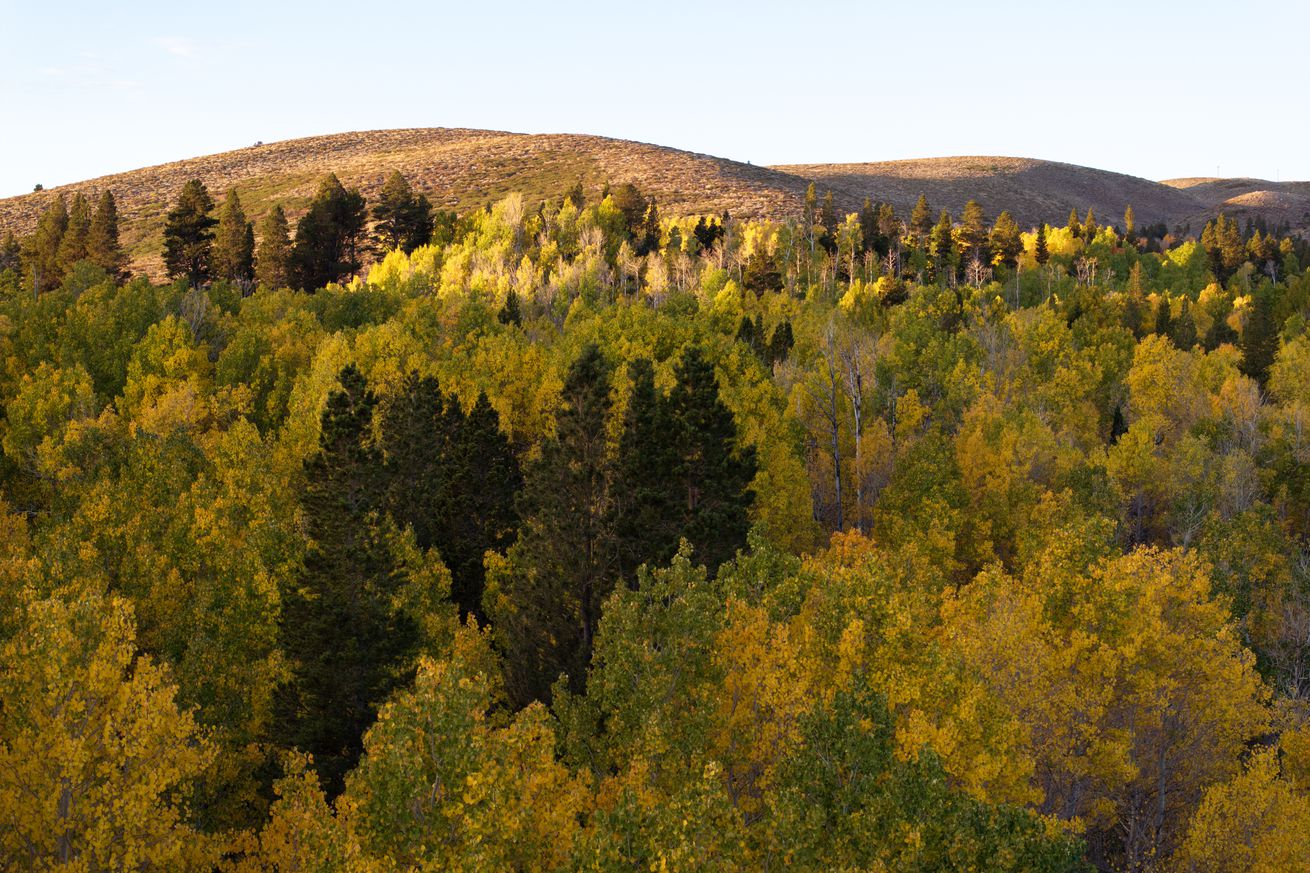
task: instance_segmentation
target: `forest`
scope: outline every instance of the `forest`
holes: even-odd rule
[[[130,273],[112,192],[55,200],[31,233],[0,235],[0,868],[17,871],[1087,871],[1310,871],[1310,433],[1310,246],[1287,228],[1217,217],[1201,228],[1136,225],[1132,211],[1028,228],[973,201],[957,216],[921,200],[909,215],[875,202],[845,216],[813,185],[794,221],[668,215],[632,184],[575,189],[543,203],[516,194],[462,214],[438,209],[395,173],[372,204],[329,175],[302,216],[278,208],[250,222],[235,189],[215,198],[198,179],[168,194],[163,279]]]

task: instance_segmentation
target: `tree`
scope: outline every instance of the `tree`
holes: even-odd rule
[[[548,697],[551,684],[563,673],[573,691],[582,691],[603,602],[614,586],[618,568],[613,525],[613,461],[607,445],[607,425],[611,406],[610,367],[595,344],[586,346],[569,368],[563,388],[554,437],[542,445],[540,458],[527,469],[520,507],[522,522],[518,537],[503,560],[488,564],[487,608],[505,655],[510,697],[520,705]]]
[[[18,633],[0,648],[0,868],[16,871],[71,870],[212,871],[219,861],[220,843],[190,826],[186,801],[189,791],[214,761],[215,750],[187,710],[179,706],[167,671],[137,651],[131,611],[123,601],[87,595],[72,601],[53,599],[26,603]]]
[[[185,278],[192,287],[197,287],[208,281],[211,275],[211,255],[214,236],[212,228],[218,223],[210,214],[214,208],[214,203],[205,186],[200,180],[192,179],[185,184],[173,209],[167,214],[164,232],[164,265],[169,278]]]
[[[1019,227],[1007,211],[1003,211],[998,217],[993,225],[989,238],[988,244],[993,256],[993,262],[1013,268],[1017,263],[1017,259],[1023,248]]]
[[[1049,260],[1049,252],[1047,240],[1047,226],[1045,222],[1040,222],[1037,229],[1034,250],[1034,259],[1040,265],[1045,265]]]
[[[290,680],[279,690],[275,712],[276,738],[312,755],[330,796],[338,794],[362,749],[362,736],[375,719],[376,709],[394,689],[407,682],[419,633],[413,619],[398,604],[404,574],[390,547],[387,527],[382,516],[385,482],[381,454],[373,444],[374,396],[358,369],[349,365],[339,373],[341,389],[330,393],[322,417],[319,451],[305,463],[305,484],[300,500],[309,542],[300,578],[284,592],[279,628],[282,647],[290,663]]]
[[[674,425],[669,400],[655,387],[653,366],[649,360],[637,359],[629,364],[632,387],[624,417],[616,463],[614,491],[615,531],[618,553],[618,572],[625,582],[632,584],[636,578],[637,568],[644,564],[660,566],[668,562],[676,551],[681,530],[679,496],[677,483],[678,459],[677,448],[671,437]],[[750,325],[753,337],[753,324],[744,316],[743,326]]]
[[[22,266],[22,252],[21,245],[11,230],[5,234],[4,238],[0,242],[0,273],[7,271],[19,271]]]
[[[321,184],[305,215],[297,226],[290,262],[292,283],[301,290],[311,292],[351,275],[360,268],[360,245],[364,234],[366,213],[364,199],[357,190],[344,188],[335,174],[330,174]]]
[[[237,191],[234,187],[228,193],[220,213],[211,258],[213,278],[233,282],[243,286],[251,282],[254,277],[254,240],[252,224],[247,221]]]
[[[1083,227],[1078,215],[1076,208],[1071,210],[1067,223],[1067,227],[1072,237],[1076,239],[1084,237]]]
[[[910,215],[909,227],[913,243],[917,248],[926,249],[933,224],[931,211],[925,195],[921,193]]]
[[[35,231],[24,243],[24,257],[31,280],[34,295],[55,289],[62,280],[63,272],[60,265],[59,254],[60,244],[67,229],[69,219],[66,201],[62,192],[41,215]]]
[[[977,258],[986,263],[989,259],[985,250],[987,243],[986,219],[980,204],[971,199],[966,204],[961,218],[960,237],[966,259]]]
[[[82,193],[78,192],[74,196],[69,212],[66,230],[60,242],[58,253],[60,268],[66,275],[74,265],[87,258],[91,223],[91,211],[88,201]]]
[[[1135,215],[1132,205],[1126,207],[1124,215],[1124,240],[1128,246],[1135,248],[1137,244],[1137,238],[1135,220]]]
[[[288,286],[290,282],[291,252],[288,223],[280,203],[266,214],[260,225],[259,244],[255,259],[255,276],[260,285],[270,289],[280,289]]]
[[[384,184],[372,212],[374,223],[373,233],[377,249],[381,254],[398,249],[408,254],[430,241],[434,227],[431,202],[422,194],[413,192],[407,179],[398,170],[393,172]]]
[[[87,258],[117,279],[125,274],[127,259],[120,245],[116,202],[112,192],[106,189],[100,196],[90,227],[87,244]]]
[[[511,289],[507,292],[505,302],[497,314],[497,320],[502,324],[508,326],[522,326],[522,319],[519,296],[515,290]]]
[[[956,264],[956,249],[953,237],[953,224],[949,212],[943,209],[936,224],[933,229],[931,237],[932,252],[936,260],[939,279],[954,277]]]
[[[749,511],[755,497],[749,488],[756,471],[755,449],[739,445],[736,424],[732,414],[721,401],[713,364],[707,360],[698,345],[688,346],[675,369],[676,382],[669,396],[672,420],[671,437],[678,453],[676,472],[681,533],[693,545],[695,558],[713,570],[733,557],[738,549],[744,548],[749,527]]]
[[[1254,379],[1263,386],[1278,349],[1279,341],[1278,328],[1274,313],[1274,303],[1268,291],[1252,294],[1242,327],[1240,345],[1242,353],[1241,369],[1244,374]]]
[[[1083,235],[1089,242],[1094,240],[1100,229],[1095,219],[1093,210],[1089,206],[1083,225]]]

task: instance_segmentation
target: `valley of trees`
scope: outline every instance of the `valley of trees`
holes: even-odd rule
[[[245,215],[238,190],[211,193],[197,180],[170,194],[163,248],[168,283],[129,274],[112,193],[56,201],[28,236],[0,233],[0,864],[15,871],[1010,871],[1310,871],[1310,275],[1307,244],[1284,229],[1217,218],[1202,229],[1135,226],[1132,211],[1028,229],[973,202],[957,217],[922,200],[908,216],[877,203],[843,216],[813,187],[797,222],[668,216],[630,184],[533,204],[517,194],[465,215],[437,210],[397,173],[373,204],[329,176],[303,214]]]

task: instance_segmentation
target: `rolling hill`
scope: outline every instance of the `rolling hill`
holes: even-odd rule
[[[279,202],[293,221],[300,215],[324,174],[331,172],[372,199],[392,170],[400,170],[438,206],[463,210],[492,202],[514,190],[533,198],[559,197],[580,180],[589,191],[630,181],[656,199],[665,215],[730,212],[737,216],[780,218],[799,215],[806,186],[813,180],[820,191],[832,190],[838,209],[853,210],[867,197],[908,211],[922,192],[934,209],[949,208],[956,214],[969,198],[980,200],[990,216],[1008,208],[1022,224],[1064,221],[1070,210],[1092,208],[1103,221],[1119,221],[1125,205],[1133,205],[1139,223],[1197,224],[1221,210],[1238,215],[1263,214],[1310,228],[1310,182],[1277,183],[1248,179],[1179,179],[1163,183],[1063,163],[1007,157],[957,157],[860,164],[816,164],[763,167],[661,146],[595,136],[558,134],[530,135],[496,131],[436,128],[354,132],[269,143],[117,174],[0,200],[0,227],[26,234],[55,196],[81,191],[93,197],[108,187],[118,198],[122,239],[136,269],[159,276],[163,216],[187,178],[201,178],[218,200],[228,188],[237,187],[248,215],[255,220]]]

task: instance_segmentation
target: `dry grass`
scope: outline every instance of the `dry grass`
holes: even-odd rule
[[[1102,221],[1120,221],[1125,205],[1133,205],[1139,224],[1197,222],[1222,209],[1237,213],[1270,208],[1287,217],[1310,202],[1310,183],[1275,183],[1246,180],[1192,179],[1161,183],[1067,164],[1005,157],[963,157],[862,164],[761,167],[649,144],[583,135],[530,135],[467,129],[407,129],[348,133],[286,141],[185,160],[0,200],[0,226],[25,234],[57,194],[81,191],[93,197],[108,187],[119,200],[122,237],[137,270],[159,275],[163,215],[187,179],[201,178],[220,201],[225,191],[235,187],[253,221],[280,202],[294,222],[303,211],[322,177],[331,171],[372,199],[392,170],[400,170],[437,205],[462,210],[487,204],[514,190],[536,199],[559,197],[580,180],[591,193],[605,183],[631,182],[655,197],[666,215],[730,212],[740,217],[790,217],[800,213],[804,190],[812,178],[821,190],[832,190],[839,210],[854,210],[865,198],[892,203],[905,215],[922,192],[936,210],[946,206],[956,215],[968,199],[978,199],[991,216],[1006,208],[1022,223],[1063,222],[1071,208],[1093,208]],[[1259,191],[1278,193],[1274,200],[1228,201]],[[1309,212],[1291,219],[1310,227]]]

